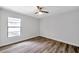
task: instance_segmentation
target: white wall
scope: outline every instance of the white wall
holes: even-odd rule
[[[40,35],[45,37],[53,39],[67,43],[74,45],[79,46],[79,10],[75,10],[73,11],[60,14],[56,15],[58,14],[50,16],[42,19],[40,21]]]
[[[0,13],[0,41],[1,39],[1,11]]]
[[[1,34],[0,45],[1,46],[12,43],[23,40],[28,39],[34,37],[39,36],[40,31],[39,33],[40,29],[39,31],[39,20],[35,18],[24,15],[10,11],[6,10],[1,10],[2,13],[0,18],[2,19],[0,19],[1,25],[1,32],[0,30]],[[16,37],[8,38],[7,35],[7,25],[8,17],[12,17],[21,18],[22,19],[21,22],[22,20],[21,25],[21,36],[20,37]]]

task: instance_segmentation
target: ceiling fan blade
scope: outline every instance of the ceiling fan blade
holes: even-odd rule
[[[42,11],[40,12],[48,13],[48,11]]]
[[[41,7],[37,6],[38,9],[41,9],[39,8]]]
[[[38,12],[35,12],[35,14],[38,14]]]
[[[37,10],[38,9],[40,10],[44,8],[40,6],[37,6]]]

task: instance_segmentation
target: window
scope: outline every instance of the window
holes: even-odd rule
[[[18,18],[8,17],[8,37],[20,36],[20,31],[21,23],[21,19]]]

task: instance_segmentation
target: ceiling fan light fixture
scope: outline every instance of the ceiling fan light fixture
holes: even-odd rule
[[[44,14],[42,12],[38,12],[39,16],[40,15]]]

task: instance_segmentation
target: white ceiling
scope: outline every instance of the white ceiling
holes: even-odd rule
[[[37,10],[38,9],[34,6],[3,6],[2,8],[10,10],[24,14],[29,15],[27,16],[31,16],[37,18],[41,18],[45,17],[56,14],[67,12],[74,10],[79,9],[79,7],[77,6],[43,6],[46,8],[43,8],[49,12],[48,14],[38,15],[34,14]]]

